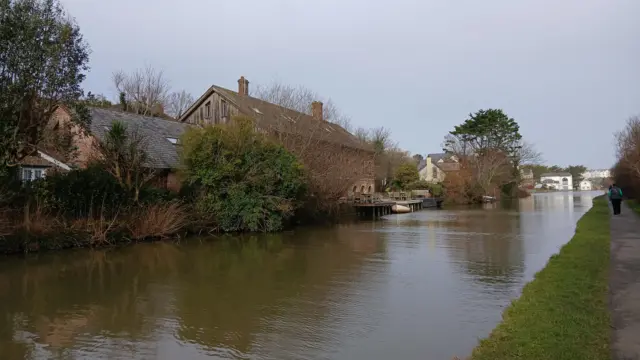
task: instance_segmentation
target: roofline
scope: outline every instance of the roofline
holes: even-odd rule
[[[214,92],[214,86],[209,86],[209,87],[192,105],[182,114],[178,120],[180,121],[178,122],[184,122],[191,113],[208,97]]]
[[[69,171],[72,170],[70,166],[60,161],[40,150],[37,150],[37,153],[45,160],[65,170]]]

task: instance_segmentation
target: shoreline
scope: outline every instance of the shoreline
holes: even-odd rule
[[[602,360],[610,358],[610,317],[608,309],[608,282],[610,251],[610,215],[607,201],[604,196],[595,197],[592,208],[578,221],[575,233],[571,240],[563,246],[558,254],[551,256],[546,266],[536,274],[533,280],[525,285],[521,295],[503,312],[502,319],[487,338],[481,340],[468,359],[473,360],[502,360],[524,358],[531,360],[560,360],[585,359]]]

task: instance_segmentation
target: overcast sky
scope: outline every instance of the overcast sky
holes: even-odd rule
[[[388,127],[402,147],[414,153],[440,152],[444,135],[478,108],[501,108],[520,124],[523,136],[541,151],[547,164],[584,164],[591,168],[610,167],[614,161],[612,132],[622,127],[629,116],[640,113],[640,0],[394,0],[231,0],[62,0],[70,14],[75,17],[92,50],[91,67],[84,89],[116,99],[110,73],[119,69],[130,71],[148,64],[164,70],[174,89],[185,89],[197,97],[212,84],[237,90],[237,80],[242,74],[254,85],[279,81],[293,85],[303,85],[331,99],[351,118],[354,126]]]

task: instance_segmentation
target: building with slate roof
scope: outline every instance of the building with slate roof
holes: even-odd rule
[[[142,134],[147,142],[147,152],[149,159],[147,166],[158,171],[158,175],[153,182],[156,186],[178,191],[181,186],[174,171],[180,167],[179,148],[179,138],[190,125],[185,123],[168,120],[158,117],[144,116],[111,108],[89,108],[91,120],[89,127],[83,131],[77,125],[73,125],[71,130],[74,134],[74,143],[78,150],[75,158],[63,165],[69,167],[85,167],[93,157],[94,141],[104,139],[114,121],[120,121],[126,125],[128,131],[137,131]],[[47,127],[48,131],[54,131],[71,122],[71,112],[66,107],[60,106],[54,113]],[[43,158],[37,161],[42,164]]]
[[[354,184],[347,186],[351,192],[371,193],[375,192],[373,149],[342,127],[326,120],[323,115],[323,103],[316,101],[311,104],[310,114],[306,114],[249,96],[249,81],[242,76],[238,81],[238,91],[234,91],[215,85],[208,88],[204,93],[180,118],[180,122],[196,125],[224,124],[235,116],[249,117],[255,121],[257,129],[266,133],[281,135],[292,135],[299,138],[301,143],[313,141],[329,144],[322,152],[315,155],[313,160],[301,159],[307,167],[323,168],[320,164],[322,160],[326,160],[326,168],[336,168],[335,164],[338,158],[345,164],[350,164],[347,170],[352,172],[357,169],[362,175]],[[351,174],[347,175],[333,174],[350,182],[357,176]],[[283,142],[284,146],[295,154],[294,145]],[[313,165],[304,162],[315,161]]]
[[[433,154],[428,154],[426,158],[419,162],[417,166],[420,178],[422,180],[434,183],[439,183],[444,181],[447,172],[450,172],[459,170],[460,165],[456,156],[454,155],[443,153],[435,153]]]

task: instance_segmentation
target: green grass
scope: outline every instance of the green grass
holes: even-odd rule
[[[610,359],[610,321],[607,304],[610,235],[608,206],[604,197],[599,197],[594,202],[593,207],[579,220],[574,237],[561,250],[559,254],[552,256],[545,268],[536,274],[535,279],[526,285],[520,298],[514,301],[503,315],[503,320],[493,331],[488,338],[481,341],[472,354],[471,360],[511,360],[515,359],[540,360],[570,360]]]
[[[627,205],[634,211],[639,214],[640,214],[640,203],[638,200],[632,199],[626,201]]]

